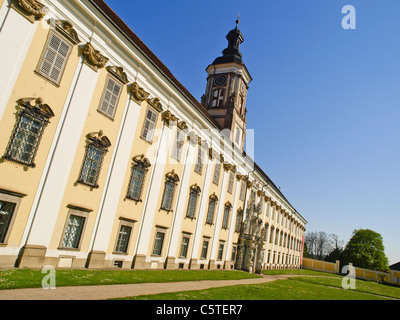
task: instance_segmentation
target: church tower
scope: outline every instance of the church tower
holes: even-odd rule
[[[247,112],[246,105],[246,101],[249,84],[252,79],[242,59],[242,55],[239,49],[240,44],[244,43],[244,38],[239,28],[239,20],[237,20],[235,29],[231,30],[226,37],[228,41],[228,47],[223,52],[223,56],[217,58],[206,70],[208,74],[206,92],[202,99],[202,103],[207,109],[211,116],[220,124],[223,129],[229,129],[230,138],[236,147],[243,151],[245,139],[247,122],[246,117]]]

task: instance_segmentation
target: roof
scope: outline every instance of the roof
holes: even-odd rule
[[[389,265],[390,270],[393,270],[400,271],[400,262],[399,262],[395,264],[394,264],[390,266]]]
[[[167,77],[194,106],[199,111],[215,126],[215,128],[221,131],[222,129],[218,122],[211,116],[207,110],[175,77],[167,67],[161,61],[144,43],[131,29],[105,2],[104,0],[88,0],[109,22],[113,24],[115,28],[121,32],[126,38],[130,42],[163,74]],[[279,189],[258,165],[251,159],[251,162],[254,162],[254,169],[258,172],[267,180],[269,184],[273,186],[277,192],[289,205],[293,207]],[[306,220],[296,211],[302,219]],[[243,156],[248,157],[244,152]]]

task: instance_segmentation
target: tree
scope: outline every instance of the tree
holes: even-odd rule
[[[343,253],[345,265],[351,262],[354,266],[371,270],[386,271],[388,270],[388,260],[386,256],[382,237],[380,234],[368,229],[361,229],[357,230],[354,230],[351,238],[347,244]]]
[[[344,242],[345,241],[339,240],[339,237],[335,234],[331,234],[330,237],[332,241],[333,249],[325,258],[325,261],[330,262],[336,262],[337,260],[341,261],[343,258],[344,246],[343,248]]]
[[[314,259],[323,260],[329,253],[332,249],[332,241],[326,232],[321,231],[317,232],[308,232],[305,237],[305,244],[307,247],[308,257]]]

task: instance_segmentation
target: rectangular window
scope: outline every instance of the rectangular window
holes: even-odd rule
[[[213,179],[213,183],[217,185],[219,184],[221,168],[222,166],[221,162],[218,161],[215,166],[214,176]]]
[[[106,151],[91,144],[89,144],[87,148],[80,176],[78,182],[94,187],[98,187],[97,183],[99,178],[101,166],[105,155]]]
[[[181,157],[183,149],[185,138],[185,134],[182,132],[178,130],[177,133],[176,140],[173,147],[172,156],[175,159],[179,161],[181,161]]]
[[[146,173],[147,173],[147,169],[139,165],[135,165],[132,170],[132,172],[128,190],[127,197],[128,198],[136,201],[140,201],[143,189]]]
[[[216,199],[210,199],[209,204],[208,210],[207,214],[206,223],[212,225],[210,224],[214,224],[213,223],[216,207]]]
[[[231,208],[230,206],[226,206],[224,210],[224,212],[222,226],[223,229],[227,229],[228,227],[229,219]]]
[[[65,230],[63,240],[61,245],[63,248],[78,249],[80,245],[82,234],[86,219],[85,217],[71,214],[68,218],[68,221]]]
[[[113,119],[115,114],[116,109],[119,99],[122,87],[123,86],[109,76],[107,79],[107,83],[104,91],[102,99],[100,103],[99,108],[98,110],[103,113],[109,117]]]
[[[154,137],[155,129],[158,115],[157,114],[157,113],[148,108],[146,114],[146,116],[142,132],[142,138],[149,142],[152,142]]]
[[[237,214],[235,229],[235,232],[238,233],[240,232],[242,221],[242,211],[238,211]]]
[[[241,187],[239,199],[243,201],[245,196],[246,186],[246,182],[244,181],[241,182]]]
[[[16,207],[16,203],[12,203],[4,201],[0,201],[0,243],[5,243],[6,239],[11,223],[14,213]]]
[[[59,84],[72,48],[72,46],[60,37],[54,33],[51,33],[45,49],[38,66],[37,72],[46,78],[50,80],[56,84]]]
[[[234,174],[231,170],[229,176],[228,189],[228,193],[232,194],[233,190],[234,180]]]
[[[171,211],[173,202],[176,185],[174,182],[170,181],[166,181],[165,186],[165,188],[162,201],[161,208],[162,209],[167,211]]]
[[[119,253],[127,253],[128,249],[129,242],[132,230],[132,227],[125,225],[121,225],[120,228],[119,232],[115,251]]]
[[[190,238],[188,235],[184,234],[182,240],[181,248],[180,253],[180,257],[182,257],[186,258],[187,256],[189,244]]]
[[[235,244],[232,249],[232,252],[231,261],[236,261],[237,246]]]
[[[154,244],[153,251],[153,255],[157,255],[160,256],[162,255],[162,251],[165,235],[165,231],[157,231]]]
[[[186,216],[190,218],[194,218],[195,216],[197,204],[198,198],[199,197],[198,193],[192,192],[191,192],[189,196],[189,201],[187,210],[187,214]]]
[[[207,258],[209,243],[210,240],[208,239],[203,239],[203,242],[201,255],[201,259],[207,259]]]
[[[202,174],[203,164],[204,155],[204,151],[202,147],[200,145],[198,149],[196,164],[195,167],[195,172]]]
[[[221,261],[222,261],[223,257],[224,249],[224,243],[222,242],[221,241],[219,245],[218,256],[218,260]]]

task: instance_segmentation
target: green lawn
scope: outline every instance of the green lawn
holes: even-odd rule
[[[215,288],[201,291],[190,291],[178,293],[173,293],[143,296],[121,299],[124,300],[388,300],[388,297],[377,296],[358,291],[344,290],[336,284],[342,279],[316,278],[308,278],[294,278],[287,280],[278,280],[273,282],[257,285],[245,285],[230,287]],[[364,282],[361,286],[365,292],[375,293],[379,292],[389,297],[396,297],[400,292],[400,288],[396,288]],[[329,287],[332,283],[336,287]],[[375,286],[381,286],[386,288],[378,288]]]
[[[56,287],[71,286],[80,286],[101,285],[122,284],[149,283],[208,280],[230,280],[241,279],[258,278],[259,276],[240,271],[210,270],[130,270],[126,271],[120,270],[103,270],[99,271],[87,270],[56,270]],[[42,279],[47,275],[41,273],[41,270],[15,269],[10,270],[0,270],[0,290],[8,289],[27,288],[40,288],[42,285]]]
[[[335,277],[339,277],[341,278],[342,276],[332,273],[322,272],[304,269],[291,269],[285,270],[281,269],[283,270],[263,270],[262,273],[266,275],[295,275],[316,276],[320,276]]]

